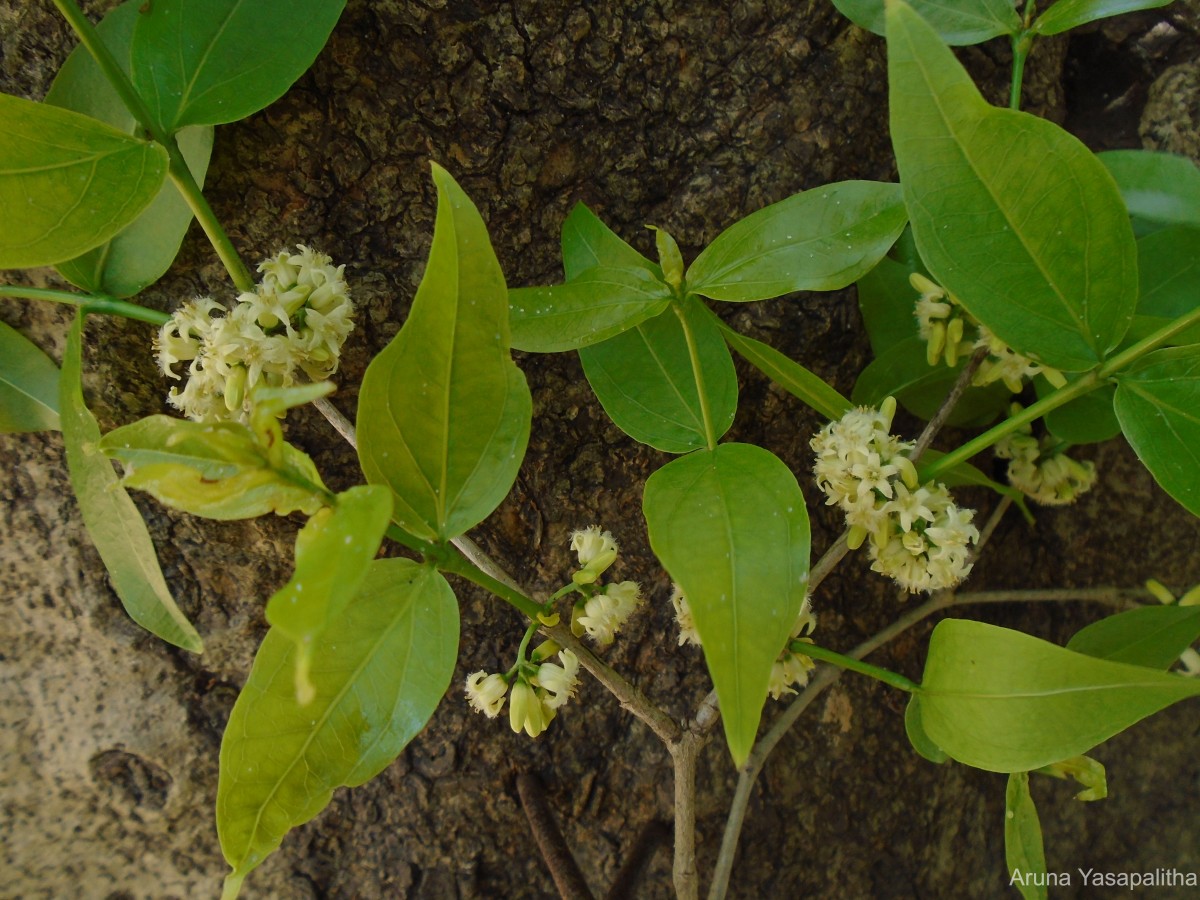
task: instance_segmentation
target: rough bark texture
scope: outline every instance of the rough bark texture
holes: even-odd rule
[[[323,55],[286,97],[250,120],[219,129],[208,195],[249,260],[301,241],[344,261],[362,311],[344,360],[336,403],[350,415],[365,365],[403,323],[429,245],[434,211],[428,159],[445,163],[480,207],[511,285],[553,282],[560,275],[557,230],[573,203],[583,199],[621,234],[649,251],[646,221],[669,228],[690,256],[738,217],[801,189],[840,179],[895,177],[887,139],[884,44],[846,23],[827,0],[691,3],[651,0],[592,5],[532,0],[352,0]],[[58,434],[3,436],[1,627],[4,896],[126,898],[215,896],[224,870],[212,818],[220,731],[264,631],[263,600],[288,577],[295,519],[216,524],[142,504],[173,591],[208,643],[201,658],[169,649],[126,619],[77,516]],[[372,784],[336,794],[328,810],[297,832],[247,881],[246,897],[547,897],[553,889],[528,835],[513,782],[521,771],[540,775],[585,876],[603,893],[646,820],[671,817],[670,761],[656,739],[592,681],[537,742],[468,712],[459,687],[466,672],[507,668],[521,633],[516,613],[459,583],[464,629],[457,679],[426,731]],[[823,698],[780,747],[757,787],[734,876],[735,897],[1005,896],[1002,776],[924,762],[907,748],[901,697],[875,684],[846,678]],[[547,590],[566,577],[569,530],[596,521],[615,532],[624,549],[618,575],[642,580],[651,603],[605,656],[675,716],[685,715],[709,688],[699,655],[675,649],[666,578],[651,556],[639,513],[642,482],[666,457],[632,442],[605,420],[573,355],[521,358],[535,397],[534,436],[515,491],[475,537],[528,586]],[[970,588],[1135,585],[1153,576],[1181,590],[1200,580],[1200,524],[1159,491],[1124,444],[1084,448],[1102,473],[1098,487],[1070,509],[1041,511],[1035,529],[1009,517],[970,580]],[[1200,870],[1195,811],[1200,777],[1195,703],[1156,716],[1094,752],[1108,767],[1112,799],[1084,806],[1060,783],[1036,783],[1052,870]],[[1040,45],[1031,61],[1026,107],[1079,126],[1095,145],[1137,145],[1136,122],[1154,74],[1196,53],[1196,3],[1171,14],[1175,35],[1152,37],[1164,11]],[[729,322],[803,361],[847,392],[869,356],[852,291],[720,309]],[[165,388],[149,357],[147,326],[112,320],[89,323],[86,388],[104,429],[162,409]],[[74,42],[50,3],[0,4],[0,89],[38,99]],[[816,596],[822,642],[845,649],[889,623],[904,605],[853,557]],[[742,398],[732,438],[765,444],[803,474],[816,416],[742,367]],[[1195,66],[1173,70],[1149,93],[1158,111],[1143,128],[1148,142],[1197,154]],[[231,300],[233,291],[195,228],[176,266],[143,300],[163,310],[199,293]],[[699,843],[702,876],[714,860],[735,775],[723,746],[712,741],[700,760]],[[1080,604],[969,609],[966,613],[1061,641],[1100,612]],[[335,489],[358,480],[354,457],[313,411],[291,416],[288,437],[314,456]],[[68,312],[4,301],[0,315],[60,359]],[[961,53],[994,101],[1006,96],[1007,49],[993,44]],[[929,627],[919,628],[878,654],[877,662],[919,677]],[[817,551],[831,542],[841,525],[806,480]],[[659,852],[636,896],[670,896],[670,854]],[[1096,88],[1101,74],[1129,84]],[[992,497],[968,497],[986,513]]]

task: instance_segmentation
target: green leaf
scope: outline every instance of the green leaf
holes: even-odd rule
[[[1052,35],[1064,32],[1089,22],[1129,12],[1157,8],[1168,5],[1174,0],[1058,0],[1035,20],[1032,31],[1044,35]]]
[[[1070,639],[1066,648],[1094,657],[1165,670],[1171,667],[1178,659],[1200,636],[1200,606],[1159,605],[1137,608],[1106,617],[1083,628]]]
[[[56,267],[68,280],[85,291],[121,297],[132,296],[161,277],[173,262],[192,218],[191,210],[173,184],[164,182],[156,198],[131,225],[105,243],[72,260],[61,263]],[[45,99],[47,103],[96,118],[124,133],[135,136],[140,130],[133,117],[85,47],[81,45],[75,48],[60,69]],[[128,76],[131,40],[142,0],[129,0],[106,15],[96,30]],[[203,187],[213,141],[213,128],[204,126],[185,128],[177,136],[182,154],[198,184]]]
[[[921,719],[919,696],[913,693],[910,697],[905,714],[905,730],[911,744],[918,754],[929,761],[939,765],[950,759],[928,736],[925,732]]]
[[[685,317],[694,337],[711,419],[716,439],[725,433],[732,423],[737,404],[737,381],[731,355],[714,320],[700,311],[701,302],[691,296],[660,315],[597,345],[582,348],[579,352],[585,375],[607,414],[620,429],[634,439],[668,453],[682,453],[708,445],[704,416],[681,316]]]
[[[267,602],[266,613],[268,623],[296,643],[295,674],[297,702],[304,706],[311,701],[314,691],[310,676],[313,650],[317,639],[334,622],[357,592],[378,550],[391,517],[392,503],[390,491],[382,486],[358,486],[337,495],[336,507],[317,511],[296,537],[294,576]]]
[[[953,368],[941,364],[930,367],[926,359],[925,342],[915,335],[895,344],[877,357],[860,374],[851,395],[852,403],[876,407],[885,397],[894,396],[901,405],[920,418],[928,420],[938,411],[956,382],[966,360],[962,360]],[[948,419],[950,425],[983,425],[993,420],[999,412],[1006,408],[1012,395],[1000,381],[981,388],[971,387],[965,392]]]
[[[661,313],[671,301],[671,288],[655,275],[642,267],[620,268],[596,266],[577,275],[571,281],[560,285],[509,290],[511,345],[520,350],[544,353],[576,349],[603,341]]]
[[[125,469],[124,484],[148,492],[164,504],[192,514],[220,520],[251,518],[273,512],[282,516],[297,511],[312,515],[324,506],[328,495],[310,457],[284,441],[279,445],[277,460],[248,427],[234,422],[202,423],[156,414],[110,432],[99,441],[99,450],[121,461]]]
[[[885,257],[856,283],[859,306],[874,354],[878,358],[900,341],[919,337],[919,330],[914,308],[919,295],[909,282],[910,273],[922,270]]]
[[[953,54],[908,6],[896,0],[888,10],[891,131],[902,183],[917,246],[934,279],[959,299],[965,308],[1015,350],[1066,372],[1091,369],[1116,347],[1130,324],[1137,298],[1136,250],[1129,220],[1113,179],[1101,163],[1076,139],[1048,120],[987,104]]]
[[[1082,444],[1103,442],[1117,436],[1121,430],[1114,408],[1115,385],[1104,385],[1053,410],[1044,417],[1048,431],[1055,437],[1072,444]],[[1039,376],[1033,381],[1039,399],[1053,393],[1056,389],[1043,378]],[[1074,381],[1075,377],[1067,376],[1068,383]]]
[[[133,82],[159,126],[170,134],[187,125],[215,125],[237,121],[261,110],[277,99],[309,68],[325,44],[344,7],[344,0],[158,0],[144,5],[134,32],[130,56]]]
[[[444,169],[433,165],[438,201],[434,234],[427,266],[407,320],[397,335],[367,368],[360,393],[357,420],[360,462],[369,482],[391,486],[394,494],[396,523],[415,536],[433,541],[453,539],[481,521],[503,500],[514,482],[528,442],[532,405],[525,377],[510,359],[508,294],[502,273],[478,210]]]
[[[823,379],[768,345],[740,334],[717,320],[727,344],[772,381],[822,415],[831,420],[838,419],[852,408],[852,404]]]
[[[449,685],[457,656],[459,627],[457,603],[448,584],[437,571],[402,558],[374,561],[355,598],[314,642],[312,677],[316,696],[304,707],[297,703],[292,679],[297,645],[277,628],[271,628],[258,652],[250,676],[232,711],[221,746],[216,820],[222,849],[232,871],[226,882],[226,895],[234,895],[244,876],[279,846],[286,832],[316,816],[328,803],[336,787],[362,785],[388,766],[427,723]]]
[[[1149,150],[1116,150],[1099,153],[1098,157],[1116,181],[1129,214],[1139,219],[1161,225],[1187,225],[1200,228],[1200,170],[1192,160],[1185,156]]]
[[[0,268],[27,268],[63,262],[104,243],[132,222],[159,192],[167,171],[167,151],[148,141],[137,140],[87,116],[0,93],[0,208],[10,211],[0,235]]]
[[[685,277],[688,291],[723,301],[753,301],[777,297],[799,290],[834,290],[847,286],[874,266],[895,242],[907,220],[899,185],[864,181],[846,181],[799,193],[747,216],[721,233],[693,262]]]
[[[1140,291],[1137,312],[1142,315],[1173,319],[1190,312],[1200,305],[1200,229],[1188,227],[1169,227],[1145,236],[1137,241]]]
[[[1042,833],[1036,807],[1030,793],[1028,772],[1014,772],[1009,775],[1006,793],[1004,830],[1007,868],[1010,874],[1010,882],[1018,889],[1025,900],[1044,900],[1048,896],[1046,886],[1047,878]]]
[[[31,432],[60,429],[59,404],[59,369],[48,356],[19,332],[0,321],[0,433]]]
[[[70,478],[85,526],[107,570],[114,589],[130,617],[142,627],[171,644],[199,654],[204,649],[200,637],[173,600],[158,563],[147,527],[129,496],[121,486],[110,461],[99,451],[100,433],[97,422],[85,405],[81,382],[81,347],[84,313],[80,311],[68,336],[60,384],[61,427]]]
[[[564,269],[567,280],[572,281],[588,269],[599,267],[618,269],[642,268],[661,281],[662,277],[661,269],[619,237],[582,203],[577,203],[563,225],[561,239]]]
[[[776,457],[760,447],[729,442],[673,460],[649,477],[642,502],[653,550],[689,601],[720,704],[727,741],[736,766],[743,764],[754,742],[772,667],[796,623],[807,588],[810,544],[809,523],[803,495],[792,472]]]
[[[1108,793],[1107,780],[1105,767],[1097,761],[1087,756],[1077,756],[1060,762],[1033,770],[1038,773],[1063,780],[1073,780],[1085,789],[1075,794],[1074,799],[1085,802],[1107,799]]]
[[[979,43],[997,36],[1018,33],[1022,23],[1010,0],[914,0],[912,6],[937,32],[946,43],[953,45],[967,45]],[[850,20],[861,27],[881,36],[885,34],[885,0],[834,0],[834,5]]]
[[[1151,352],[1128,370],[1119,374],[1115,402],[1115,410],[1123,432],[1136,453],[1162,488],[1195,515],[1200,515],[1200,344]]]
[[[1116,150],[1098,153],[1098,157],[1116,181],[1134,225],[1140,233],[1171,225],[1180,225],[1195,228],[1200,227],[1200,170],[1190,158],[1181,155],[1151,150]]]
[[[974,767],[997,772],[1029,771],[1082,753],[1170,704],[1200,694],[1200,681],[1128,664],[1093,658],[1015,631],[973,621],[950,619],[940,622],[933,632],[920,696],[922,721],[929,738],[952,758]]]

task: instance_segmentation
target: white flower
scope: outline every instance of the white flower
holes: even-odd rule
[[[343,278],[344,267],[330,265],[328,257],[301,245],[297,255],[283,251],[258,266],[264,278],[254,291],[242,293],[230,312],[208,297],[184,304],[160,331],[154,347],[165,375],[178,380],[173,365],[191,359],[186,387],[169,391],[168,402],[196,421],[211,421],[234,418],[247,421],[252,411],[254,389],[260,382],[272,387],[291,386],[300,370],[313,381],[325,380],[337,370],[342,345],[352,328],[352,307]]]
[[[962,581],[972,568],[969,558],[969,545],[978,540],[979,534],[972,522],[974,511],[956,506],[944,485],[938,484],[930,488],[924,487],[900,500],[886,527],[873,534],[870,549],[873,570],[893,578],[909,592],[937,590],[952,587]],[[919,504],[912,500],[917,496],[921,497]]]
[[[982,324],[978,324],[979,337],[975,347],[988,348],[988,354],[971,380],[973,385],[984,386],[1001,380],[1012,393],[1020,393],[1024,386],[1024,380],[1042,374],[1054,387],[1062,387],[1067,382],[1058,370],[1038,364],[1032,360],[1014,351]]]
[[[640,603],[641,599],[640,587],[636,582],[627,581],[618,584],[608,585],[603,593],[599,593],[587,599],[583,608],[583,614],[576,618],[577,624],[584,629],[591,639],[601,645],[609,645],[614,639],[616,634]]]
[[[792,649],[790,640],[788,645],[773,664],[770,676],[768,688],[771,697],[776,700],[787,694],[796,694],[793,686],[800,687],[807,685],[810,672],[815,668],[815,664],[811,658]],[[806,596],[792,631],[792,641],[802,641],[812,643],[805,636],[812,633],[816,626],[816,620],[811,610],[809,599]]]
[[[584,529],[574,531],[571,536],[571,549],[576,553],[581,569],[573,574],[573,580],[578,584],[592,584],[615,561],[619,550],[617,543],[610,532],[603,530],[598,526],[592,525]]]
[[[546,707],[555,711],[573,697],[578,684],[579,661],[576,655],[569,649],[561,649],[558,655],[563,664],[562,666],[551,663],[541,663],[532,682],[543,691],[543,701]]]
[[[995,446],[996,456],[1010,460],[1007,471],[1008,479],[1013,486],[1040,504],[1056,506],[1069,504],[1092,487],[1097,476],[1093,462],[1075,460],[1067,455],[1056,439],[1048,435],[1039,440],[1032,435],[1032,425],[1027,424],[1018,431],[1002,438]],[[1012,410],[1014,414],[1022,408],[1014,403]]]
[[[475,710],[483,713],[489,718],[495,718],[502,710],[508,689],[508,685],[503,676],[495,673],[488,674],[482,670],[469,675],[466,681],[466,693],[469,703]]]
[[[515,733],[519,733],[523,730],[531,737],[536,738],[546,729],[555,716],[555,711],[547,706],[543,699],[528,682],[519,677],[512,686],[512,693],[510,707],[510,726]]]
[[[696,628],[691,608],[682,590],[678,585],[673,583],[670,600],[675,610],[675,620],[680,630],[678,645],[691,644],[701,647],[701,640]]]

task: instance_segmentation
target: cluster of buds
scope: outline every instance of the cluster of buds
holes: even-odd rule
[[[1076,460],[1068,456],[1060,442],[1048,434],[1040,439],[1033,435],[1031,425],[1027,424],[1020,429],[1006,436],[996,443],[994,450],[997,457],[1010,460],[1007,470],[1008,479],[1013,486],[1040,504],[1056,506],[1069,504],[1092,487],[1096,478],[1095,465],[1090,461]],[[1013,403],[1012,414],[1020,413],[1021,407]]]
[[[257,267],[263,277],[255,291],[242,293],[232,311],[208,297],[186,302],[161,329],[154,345],[160,367],[166,376],[179,381],[174,365],[188,361],[186,385],[170,389],[169,403],[195,421],[246,420],[252,411],[254,388],[261,383],[271,387],[290,386],[300,371],[314,381],[324,380],[336,372],[343,343],[353,327],[351,317],[353,310],[343,277],[344,266],[332,266],[329,257],[302,245],[294,255],[284,250]]]
[[[926,343],[928,363],[933,366],[942,358],[951,368],[974,348],[986,348],[988,353],[971,380],[975,386],[985,386],[1001,380],[1012,393],[1018,393],[1023,389],[1024,381],[1041,373],[1054,387],[1061,387],[1067,382],[1058,370],[1038,364],[1013,350],[970,315],[955,296],[920,273],[912,273],[909,278],[911,286],[921,294],[914,307],[920,336]]]
[[[956,585],[970,573],[969,545],[979,539],[978,530],[971,524],[975,511],[958,507],[943,484],[921,485],[914,465],[905,454],[914,447],[889,433],[896,406],[894,398],[887,398],[878,410],[858,407],[823,428],[810,442],[817,455],[814,472],[818,486],[827,496],[827,504],[841,507],[850,526],[849,545],[855,550],[869,537],[873,570],[892,578],[910,592],[938,590]]]
[[[572,575],[572,583],[581,589],[581,598],[573,605],[571,627],[577,637],[584,634],[603,647],[612,643],[616,634],[642,602],[641,588],[637,582],[629,581],[600,585],[597,580],[616,560],[619,549],[611,533],[594,525],[571,533],[571,549],[576,553],[580,567]]]
[[[569,649],[560,649],[554,642],[545,642],[533,652],[530,663],[519,663],[509,674],[474,672],[466,679],[466,693],[470,706],[492,719],[500,715],[511,688],[510,725],[515,734],[525,731],[530,737],[537,737],[547,728],[561,706],[573,697],[578,683],[579,660]],[[547,661],[557,651],[561,665]]]

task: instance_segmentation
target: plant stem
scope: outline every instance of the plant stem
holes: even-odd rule
[[[457,575],[487,590],[516,608],[526,616],[536,621],[542,611],[542,607],[522,592],[515,589],[486,573],[455,549],[455,552],[441,554],[437,561],[438,569]]]
[[[201,191],[185,161],[174,136],[158,124],[125,71],[116,60],[91,23],[73,0],[53,0],[56,6],[78,36],[139,126],[167,151],[169,160],[168,174],[193,212],[240,293],[254,291],[254,281]]]
[[[793,652],[831,663],[842,669],[854,671],[909,693],[920,691],[918,684],[898,674],[822,647],[805,642],[795,641],[790,646]]]
[[[1033,34],[1023,29],[1016,34],[1012,36],[1012,70],[1009,105],[1012,110],[1019,110],[1021,105],[1023,74],[1026,59],[1032,47],[1033,41]]]
[[[115,315],[160,326],[170,320],[170,316],[165,313],[147,308],[131,302],[104,295],[81,294],[58,290],[32,287],[8,285],[0,285],[0,297],[8,297],[56,302],[82,307],[86,312]]]
[[[703,737],[692,732],[684,732],[680,740],[667,746],[673,760],[674,790],[675,845],[673,867],[673,880],[677,898],[681,900],[697,900],[699,893],[695,838],[695,790],[697,761]]]
[[[672,308],[681,323],[688,349],[699,401],[705,434],[709,450],[715,450],[717,443],[717,437],[710,410],[696,342],[681,303],[677,302],[672,304]]]

